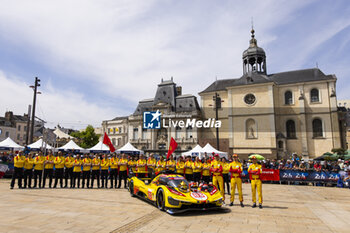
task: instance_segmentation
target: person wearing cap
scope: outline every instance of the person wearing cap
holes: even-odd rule
[[[156,162],[156,158],[155,160],[154,155],[155,154],[151,153],[147,161],[147,165],[148,175],[152,180],[154,177]]]
[[[116,189],[117,187],[118,170],[118,157],[117,159],[116,154],[112,154],[112,156],[109,161],[110,163],[110,188],[112,188],[114,187],[113,185],[113,181],[115,181],[115,187]]]
[[[42,176],[44,165],[45,158],[44,157],[41,152],[38,153],[34,160],[34,184],[33,188],[36,188],[37,186],[37,182],[39,179],[39,188],[42,188]]]
[[[65,175],[64,173],[65,180],[65,184],[64,188],[67,188],[68,184],[68,177],[70,180],[70,188],[74,187],[73,186],[73,166],[74,158],[73,158],[71,153],[69,153],[67,157],[65,159]]]
[[[207,184],[209,184],[211,180],[210,169],[211,166],[209,158],[205,158],[203,163],[202,164],[202,174],[201,172],[202,177],[201,180]]]
[[[96,177],[97,183],[97,187],[100,188],[100,165],[101,161],[98,155],[96,153],[93,160],[92,158],[91,165],[92,163],[92,169],[91,184],[91,188],[93,188],[94,184],[94,180]]]
[[[233,206],[235,195],[236,185],[238,191],[240,203],[241,207],[244,207],[243,202],[242,183],[241,174],[243,170],[242,164],[239,162],[238,155],[236,154],[233,155],[233,160],[229,165],[229,170],[231,173],[231,191],[230,206]]]
[[[163,156],[160,156],[160,160],[158,160],[158,162],[156,164],[156,176],[163,171],[165,171],[166,163],[166,161],[165,161]]]
[[[219,155],[217,154],[215,154],[215,158],[211,163],[211,168],[210,170],[213,176],[213,185],[219,188],[223,198],[223,201],[225,201],[224,184],[223,176],[222,174],[223,170],[223,166],[221,160],[220,162]]]
[[[18,181],[18,187],[21,188],[22,188],[23,169],[24,167],[25,160],[25,156],[24,156],[22,151],[20,151],[17,156],[14,157],[14,171],[11,182],[10,188],[13,189],[15,184],[15,180],[17,177]]]
[[[173,159],[173,155],[172,154],[168,157],[170,158],[166,161],[166,169],[169,174],[174,174],[175,172],[176,165],[176,161]]]
[[[252,163],[248,168],[248,172],[251,176],[251,182],[252,196],[252,200],[253,204],[252,207],[255,208],[256,206],[256,191],[258,192],[259,204],[259,208],[262,208],[262,183],[260,177],[262,173],[262,167],[257,162],[257,158],[254,156],[251,157]]]
[[[84,158],[82,161],[83,170],[82,183],[82,188],[85,188],[85,181],[86,179],[86,184],[87,188],[90,188],[90,184],[91,168],[91,160],[88,154],[86,154],[85,153]]]
[[[53,155],[51,151],[50,151],[48,155],[45,158],[44,167],[43,184],[43,188],[45,188],[46,179],[49,178],[49,188],[53,187],[52,186],[53,174],[54,161],[55,157]]]
[[[122,154],[122,156],[119,160],[118,162],[119,170],[119,179],[118,188],[121,188],[121,183],[123,179],[124,181],[124,188],[127,188],[127,180],[128,160],[125,155],[126,154]]]
[[[176,174],[178,174],[182,176],[184,175],[184,170],[185,164],[183,160],[183,158],[184,157],[180,156],[177,161],[176,166]]]
[[[107,187],[108,179],[108,172],[110,164],[110,162],[108,158],[107,159],[105,154],[103,154],[102,157],[101,164],[100,162],[101,166],[101,183],[102,183],[101,187],[104,188],[109,188]]]
[[[33,169],[34,161],[30,152],[29,154],[27,154],[24,164],[24,188],[26,188],[28,183],[28,188],[31,188],[32,179],[33,173]]]
[[[81,170],[82,161],[80,157],[80,155],[76,155],[76,157],[73,162],[73,183],[72,188],[75,188],[77,185],[77,188],[80,188],[80,180],[81,174],[82,168]]]
[[[230,181],[229,176],[230,164],[226,159],[224,156],[222,159],[221,157],[222,166],[223,164],[223,171],[224,187],[224,191],[225,189],[225,185],[226,183],[227,193],[228,194],[232,193],[230,191]]]
[[[60,187],[63,188],[63,175],[65,163],[65,159],[61,151],[59,151],[57,156],[54,161],[55,169],[55,181],[53,189],[57,187],[58,179],[60,179]]]
[[[143,154],[141,154],[139,159],[136,162],[136,167],[137,177],[140,178],[146,178],[146,174],[148,173],[147,168],[147,162]]]
[[[201,178],[202,166],[203,166],[201,160],[200,162],[198,155],[195,159],[195,163],[194,161],[192,168],[193,166],[193,181],[199,183]]]
[[[193,163],[191,159],[191,156],[187,156],[186,159],[184,170],[186,180],[190,182],[193,181]]]

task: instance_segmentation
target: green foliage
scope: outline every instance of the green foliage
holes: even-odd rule
[[[347,152],[345,149],[341,148],[334,148],[333,147],[332,152],[337,154],[339,158],[343,158],[344,156]]]
[[[72,132],[70,135],[76,138],[80,139],[81,143],[80,141],[79,146],[86,149],[86,148],[90,148],[97,144],[99,140],[100,135],[96,134],[94,131],[94,130],[93,126],[89,125],[88,125],[84,131],[79,132]]]

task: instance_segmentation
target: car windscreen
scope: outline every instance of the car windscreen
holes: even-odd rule
[[[174,179],[169,179],[167,185],[174,188],[180,188],[182,182],[184,182],[187,187],[189,187],[189,185],[186,179],[182,178],[172,178]]]

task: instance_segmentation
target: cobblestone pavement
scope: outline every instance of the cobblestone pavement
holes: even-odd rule
[[[263,184],[264,209],[251,208],[250,184],[244,184],[243,189],[246,208],[241,208],[237,203],[232,207],[227,206],[220,211],[198,212],[189,212],[176,216],[172,216],[158,210],[150,204],[136,198],[131,198],[126,189],[36,189],[9,189],[9,180],[1,179],[0,184],[0,232],[167,232],[275,232],[349,232],[350,214],[350,189],[345,189],[322,187],[277,185]],[[227,203],[230,197],[226,195]]]

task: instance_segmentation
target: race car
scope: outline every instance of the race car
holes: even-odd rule
[[[137,196],[150,202],[156,206],[157,208],[170,214],[173,214],[195,209],[198,210],[203,210],[219,208],[223,205],[222,195],[216,187],[212,185],[203,184],[198,187],[194,185],[191,186],[183,176],[179,175],[162,174],[157,176],[147,185],[145,181],[134,176],[129,179],[129,191],[132,197]]]

